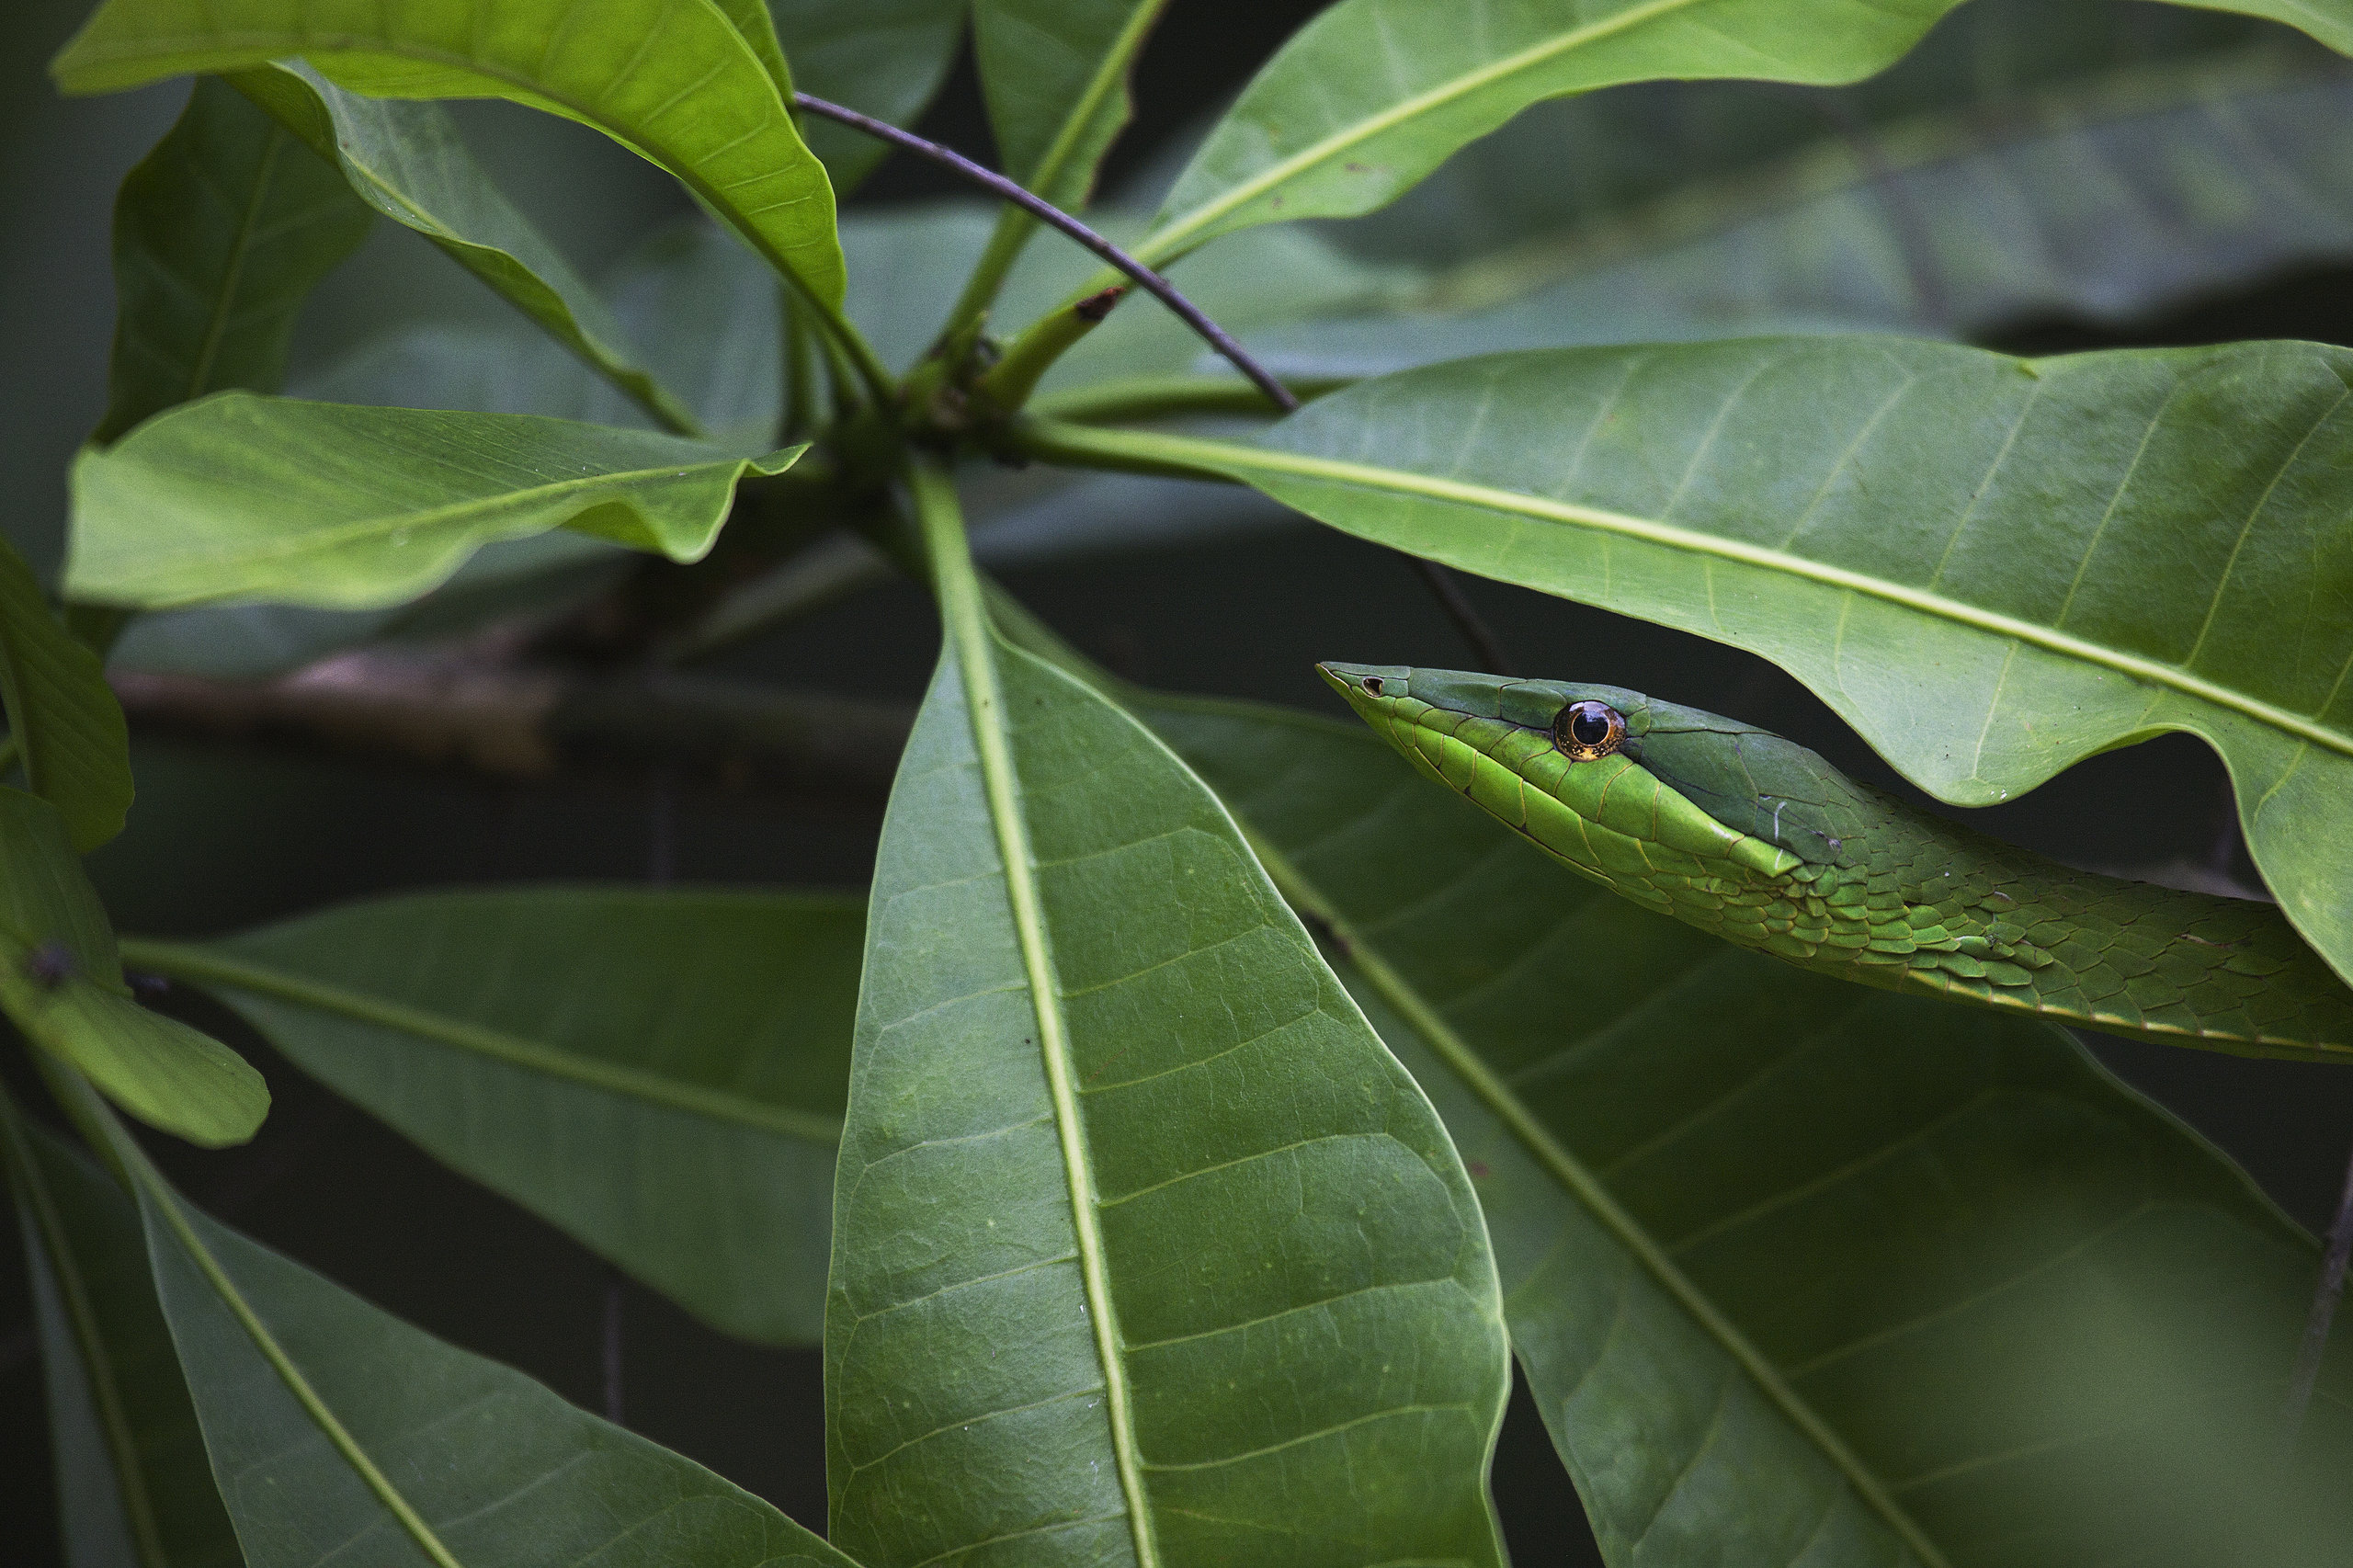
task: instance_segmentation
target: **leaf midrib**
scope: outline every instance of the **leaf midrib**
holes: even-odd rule
[[[1242,182],[1154,234],[1137,248],[1136,255],[1149,265],[1157,265],[1194,234],[1290,178],[1422,113],[1545,62],[1550,58],[1642,24],[1700,0],[1647,0],[1604,20],[1576,28],[1430,88],[1331,134]]]
[[[240,990],[400,1032],[578,1085],[697,1116],[819,1144],[839,1142],[840,1119],[761,1102],[632,1067],[565,1052],[526,1039],[193,944],[128,938],[119,947],[128,963],[199,984]]]
[[[1246,471],[1256,470],[1469,506],[1620,535],[1661,547],[1715,557],[1858,593],[1996,635],[2005,636],[2194,698],[2338,754],[2353,756],[2353,734],[2165,664],[1959,600],[1788,552],[1644,518],[1513,491],[1349,461],[1188,437],[1133,431],[1104,432],[1038,421],[1037,427],[1057,445],[1086,448],[1121,456],[1139,456],[1247,481]]]

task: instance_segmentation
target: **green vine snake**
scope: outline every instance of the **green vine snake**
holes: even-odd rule
[[[2040,1015],[2056,1021],[2241,1053],[2353,1061],[2353,994],[2273,906],[2077,871],[1940,818],[1848,778],[1814,752],[1746,724],[1619,688],[1406,667],[1324,664],[1319,670],[1361,716],[1427,776],[1461,793],[1574,870],[1638,903],[1740,945],[1857,983]]]

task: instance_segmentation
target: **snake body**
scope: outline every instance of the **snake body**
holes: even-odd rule
[[[1637,903],[1794,964],[1866,984],[2041,1015],[2061,1022],[2247,1054],[2353,1060],[2353,994],[2271,904],[2181,891],[2076,870],[1917,809],[1847,777],[1812,750],[1747,724],[1620,688],[1398,666],[1325,665],[1319,669],[1359,715],[1426,775],[1462,794],[1568,867]]]

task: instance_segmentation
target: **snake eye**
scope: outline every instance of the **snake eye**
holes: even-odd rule
[[[1383,694],[1385,682],[1379,676],[1367,676],[1362,679],[1361,684],[1362,689],[1370,695],[1378,697]]]
[[[1595,699],[1573,703],[1563,709],[1553,723],[1553,737],[1556,747],[1575,761],[1596,760],[1618,750],[1625,738],[1624,718],[1611,707]]]

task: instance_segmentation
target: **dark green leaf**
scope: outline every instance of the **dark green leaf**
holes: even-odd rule
[[[244,1142],[266,1117],[269,1095],[259,1074],[235,1052],[191,1028],[140,1007],[124,981],[112,931],[54,809],[37,796],[0,788],[0,1006],[31,1041],[88,1075],[109,1097],[149,1124],[208,1147]]]
[[[760,1341],[814,1343],[822,1326],[832,1183],[861,949],[862,908],[856,901],[770,894],[547,889],[417,896],[353,905],[207,946],[132,943],[132,961],[216,990],[298,1065],[404,1132],[447,1164],[527,1206],[720,1328]]]
[[[769,66],[713,0],[465,0],[455,6],[407,0],[339,16],[335,28],[316,31],[308,14],[283,0],[107,0],[51,64],[59,84],[70,93],[108,92],[185,73],[256,69],[289,56],[309,56],[338,85],[368,95],[404,98],[499,97],[591,124],[673,173],[775,267],[826,308],[839,305],[844,279],[830,188],[821,166],[801,142]]]
[[[356,193],[375,210],[420,233],[506,299],[572,354],[676,434],[698,434],[697,422],[687,405],[639,363],[618,320],[587,283],[488,178],[440,105],[370,99],[340,88],[299,62],[242,72],[231,79],[238,90],[270,111],[321,157],[332,160]]]
[[[439,1342],[187,1206],[118,1128],[111,1147],[132,1174],[158,1291],[227,1506],[251,1568],[314,1568],[329,1560],[491,1568],[593,1561],[602,1568],[849,1568],[847,1559],[764,1502],[651,1442],[580,1412],[524,1375]]]
[[[0,1158],[16,1198],[34,1290],[68,1568],[233,1568],[244,1562],[213,1483],[201,1437],[156,1299],[136,1209],[116,1182],[52,1136],[28,1125],[0,1096]]]
[[[1955,0],[1597,0],[1571,8],[1482,0],[1437,8],[1408,0],[1342,0],[1302,28],[1249,85],[1181,176],[1141,255],[1148,261],[1166,260],[1219,234],[1265,222],[1365,213],[1396,198],[1460,148],[1542,99],[1637,80],[1737,77],[1821,84],[1858,81],[1893,63],[1951,7]],[[2244,0],[2207,7],[2274,17],[2301,27],[2339,51],[2353,49],[2353,17],[2337,0]]]
[[[124,716],[106,680],[99,658],[58,621],[24,559],[4,540],[0,540],[0,699],[4,699],[9,725],[8,742],[31,790],[59,810],[74,849],[86,852],[119,832],[134,793]]]
[[[2122,71],[2027,95],[1995,95],[1938,113],[1828,136],[1794,96],[1752,85],[1662,84],[1542,105],[1466,153],[1388,212],[1362,251],[1388,255],[1411,232],[1449,256],[1483,242],[1498,249],[1433,273],[1411,311],[1281,327],[1247,337],[1252,351],[1285,373],[1366,375],[1497,349],[1881,327],[1932,335],[1995,335],[2048,313],[2109,321],[2353,253],[2353,165],[2328,129],[2353,112],[2353,85],[2340,62],[2312,50],[2265,49]],[[1565,187],[1540,176],[1569,148],[1640,149],[1624,187]],[[1714,172],[1726,142],[1791,138],[1766,111],[1793,109],[1816,133],[1779,162]],[[1931,41],[1898,69],[1906,73],[1933,51],[1949,76],[1956,67]],[[1361,242],[1352,224],[1333,236],[1354,250]]]
[[[2276,1459],[2277,1410],[2314,1273],[2314,1248],[2213,1149],[2118,1084],[2056,1029],[1846,986],[1721,944],[1567,874],[1502,825],[1416,776],[1370,734],[1281,710],[1142,697],[1139,707],[1241,813],[1284,892],[1329,927],[1351,983],[1385,1038],[1424,1080],[1470,1164],[1497,1249],[1517,1351],[1612,1563],[2071,1565],[2091,1561],[2314,1562],[2292,1539],[2294,1489],[2314,1503],[2353,1484],[2353,1352],[2334,1357],[2296,1471]]]
[[[313,286],[360,243],[372,220],[334,170],[218,78],[200,77],[180,119],[123,181],[115,206],[113,244],[118,317],[109,370],[109,403],[93,438],[107,443],[164,408],[228,387],[275,392],[281,383],[294,320]]]
[[[1481,1482],[1506,1383],[1490,1265],[1469,1187],[1427,1104],[1364,1025],[1205,789],[1152,737],[1100,698],[1021,653],[996,645],[989,701],[975,714],[955,653],[945,656],[901,767],[880,852],[836,1202],[827,1351],[829,1471],[835,1537],[872,1568],[935,1562],[1250,1563],[1494,1562],[1500,1558]]]
[[[711,546],[742,474],[782,472],[803,448],[750,460],[709,444],[669,436],[530,416],[366,408],[225,392],[171,412],[104,451],[85,451],[74,468],[74,527],[65,580],[78,598],[155,608],[235,597],[354,608],[400,602],[440,584],[482,544],[566,527],[679,560],[699,560]]]
[[[2294,925],[2343,973],[2353,974],[2353,631],[2341,585],[2353,581],[2350,352],[2302,343],[2097,354],[2037,362],[1903,339],[1822,338],[1499,355],[1370,381],[1316,403],[1274,429],[1259,452],[1218,443],[1216,465],[1336,527],[1467,569],[1734,642],[1782,665],[1820,695],[1906,776],[1943,800],[1976,806],[2017,796],[2085,756],[2176,729],[2200,735],[2231,768],[2252,854]],[[1135,451],[1195,444],[1121,436]]]

